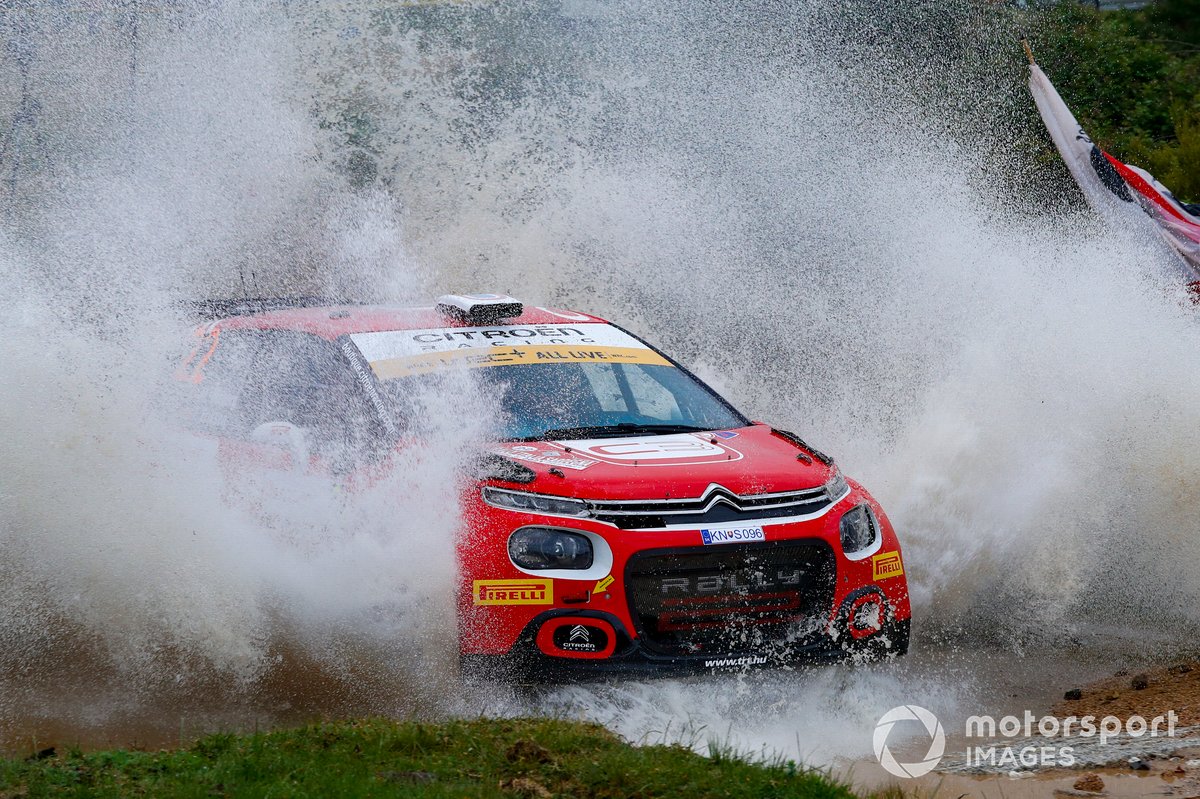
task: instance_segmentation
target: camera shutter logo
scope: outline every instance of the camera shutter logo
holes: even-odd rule
[[[877,724],[873,737],[873,746],[875,754],[882,767],[892,775],[904,778],[913,778],[923,776],[935,768],[944,754],[945,746],[945,734],[941,723],[931,711],[917,705],[906,705],[893,708],[884,714]],[[902,721],[920,721],[930,736],[930,744],[924,758],[914,763],[901,763],[897,761],[887,745],[889,734],[896,723]]]

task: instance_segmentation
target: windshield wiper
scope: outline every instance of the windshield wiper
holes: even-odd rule
[[[604,437],[617,437],[635,434],[649,434],[658,435],[678,433],[705,432],[708,428],[682,424],[645,424],[622,422],[613,425],[569,427],[550,429],[537,435],[519,439],[525,441],[577,439]]]

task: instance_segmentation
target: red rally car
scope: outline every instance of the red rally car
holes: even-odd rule
[[[204,397],[192,425],[219,439],[227,455],[282,450],[296,455],[305,470],[336,476],[349,486],[420,436],[423,403],[448,372],[463,374],[496,403],[501,428],[462,497],[464,526],[457,543],[459,643],[464,671],[521,678],[629,673],[655,674],[738,669],[816,659],[898,655],[907,652],[911,614],[901,550],[889,520],[866,490],[843,475],[832,460],[791,433],[749,420],[683,367],[630,332],[589,314],[529,307],[500,295],[449,295],[427,309],[350,306],[288,307],[230,316],[231,307],[209,309],[224,317],[200,329],[178,376]]]

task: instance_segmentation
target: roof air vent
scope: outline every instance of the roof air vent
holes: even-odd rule
[[[519,317],[523,312],[523,306],[521,302],[509,296],[496,294],[471,294],[467,295],[443,295],[436,300],[436,310],[446,316],[457,321],[479,326],[495,324],[503,320]]]

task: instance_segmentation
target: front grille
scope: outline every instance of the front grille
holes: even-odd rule
[[[834,501],[823,487],[780,493],[740,496],[720,487],[711,487],[702,497],[685,499],[594,501],[588,503],[593,518],[613,524],[622,529],[643,529],[679,525],[692,526],[811,515],[826,509]]]
[[[837,570],[832,549],[822,541],[782,541],[743,545],[721,545],[698,549],[648,551],[632,557],[626,571],[626,587],[633,619],[644,646],[663,654],[694,654],[714,652],[764,652],[773,646],[803,643],[824,626],[832,605]]]

